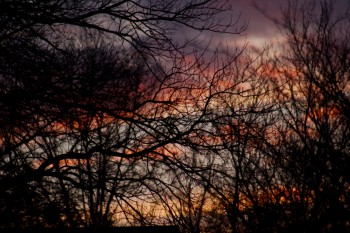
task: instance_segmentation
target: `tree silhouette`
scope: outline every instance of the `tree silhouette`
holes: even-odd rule
[[[6,1],[0,3],[1,14],[0,45],[0,96],[2,109],[0,114],[1,174],[4,200],[12,199],[6,193],[12,190],[11,184],[25,180],[22,187],[30,193],[12,197],[14,202],[29,202],[21,205],[25,212],[34,201],[29,195],[42,200],[40,206],[33,205],[35,214],[26,213],[24,217],[14,216],[6,225],[35,226],[76,226],[81,225],[98,226],[111,224],[112,211],[121,211],[124,215],[143,218],[141,212],[133,205],[134,199],[142,200],[137,192],[147,196],[147,189],[143,183],[154,176],[145,164],[148,156],[155,156],[154,160],[161,160],[166,155],[158,153],[166,146],[177,143],[195,145],[190,139],[201,126],[203,116],[207,114],[205,106],[194,101],[198,96],[195,92],[202,87],[197,75],[205,70],[205,65],[198,62],[205,54],[200,54],[196,61],[184,60],[185,55],[194,56],[191,46],[198,46],[196,37],[188,38],[181,42],[174,40],[173,35],[180,27],[199,32],[236,34],[245,28],[238,28],[235,21],[223,22],[220,15],[230,9],[228,1],[156,1],[104,1],[94,2],[61,0],[55,1]],[[27,218],[29,223],[16,224],[17,218]],[[167,70],[168,63],[174,65]]]
[[[278,167],[278,178],[283,186],[283,203],[277,205],[284,210],[284,226],[286,230],[291,231],[296,230],[305,232],[312,229],[319,232],[327,231],[332,232],[349,232],[346,223],[349,213],[346,201],[349,194],[348,189],[347,162],[349,157],[347,152],[349,132],[347,110],[348,62],[348,24],[346,14],[335,14],[334,10],[335,4],[323,0],[319,6],[309,3],[297,3],[290,1],[288,8],[284,12],[284,17],[281,25],[288,42],[283,51],[284,56],[277,56],[275,62],[278,75],[274,80],[277,89],[275,98],[279,100],[279,122],[275,129],[277,133],[277,146],[272,147],[271,154],[274,158],[274,166]]]
[[[333,12],[336,3],[324,1],[319,4],[289,2],[279,26],[287,42],[273,58],[267,48],[257,55],[246,48],[230,51],[221,47],[211,50],[211,44],[199,40],[201,35],[212,36],[217,33],[237,34],[244,30],[235,20],[222,23],[221,18],[230,10],[229,2],[208,0],[192,1],[73,1],[67,0],[35,1],[2,1],[0,5],[0,227],[103,227],[115,225],[146,225],[175,224],[184,232],[330,232],[349,232],[349,152],[349,103],[348,92],[349,36],[347,11],[337,15]],[[177,30],[185,28],[192,37],[179,38]]]

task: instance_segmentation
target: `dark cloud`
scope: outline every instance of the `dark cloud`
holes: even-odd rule
[[[244,38],[240,38],[241,41],[248,41],[250,45],[259,46],[283,41],[280,34],[275,21],[280,21],[282,18],[282,12],[288,5],[288,0],[231,0],[235,12],[241,12],[241,20],[250,22],[248,28],[244,34],[245,36]],[[343,12],[348,9],[349,4],[349,0],[335,0],[334,15],[345,13]],[[299,0],[299,3],[305,3],[305,0]],[[315,1],[316,5],[319,5],[319,1]],[[306,0],[310,2],[312,0]]]
[[[234,6],[241,9],[242,15],[242,19],[248,21],[249,23],[248,29],[245,33],[246,39],[251,46],[257,47],[261,47],[268,44],[273,43],[279,40],[278,35],[278,29],[274,21],[276,20],[280,20],[282,16],[281,9],[286,6],[286,0],[235,0],[231,0],[234,1]]]
[[[202,41],[210,42],[209,50],[214,50],[219,45],[227,45],[232,48],[236,48],[246,43],[250,46],[261,48],[265,45],[275,44],[282,42],[283,44],[283,39],[275,21],[281,21],[282,17],[282,12],[288,5],[288,1],[298,1],[298,0],[230,0],[232,3],[232,11],[224,13],[226,19],[231,17],[235,20],[240,17],[237,23],[237,28],[248,22],[248,29],[239,35],[218,34],[207,32],[199,32],[195,30],[190,30],[187,28],[182,28],[178,33],[174,35],[175,41],[181,41],[187,38],[191,38],[198,37]],[[350,0],[336,0],[335,2],[334,15],[340,14],[346,10]],[[313,0],[300,0],[299,3],[309,3]],[[315,0],[315,4],[319,6],[319,0]],[[205,47],[207,43],[200,44]]]

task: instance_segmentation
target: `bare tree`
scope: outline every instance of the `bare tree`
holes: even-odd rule
[[[271,157],[276,168],[281,187],[279,192],[283,201],[277,204],[282,212],[275,208],[278,218],[285,230],[291,230],[308,231],[309,227],[318,231],[343,232],[348,232],[347,219],[349,215],[347,200],[349,194],[348,189],[348,177],[347,172],[349,127],[348,122],[348,61],[349,57],[348,20],[346,14],[335,14],[335,2],[322,1],[319,5],[315,3],[299,3],[290,1],[288,7],[284,12],[284,18],[280,25],[288,43],[282,50],[282,55],[277,55],[275,76],[276,97],[279,101],[279,120],[275,127],[276,146],[269,144],[267,150]]]
[[[225,14],[230,12],[231,8],[230,2],[226,0],[220,1],[205,0],[193,1],[155,1],[133,0],[121,1],[117,0],[89,1],[79,1],[63,0],[39,1],[5,1],[0,4],[2,18],[0,22],[2,26],[0,37],[2,44],[13,44],[25,40],[37,45],[48,45],[58,49],[64,49],[64,45],[71,40],[79,42],[76,38],[79,34],[90,32],[99,34],[120,46],[131,46],[136,50],[145,53],[159,56],[170,56],[173,52],[177,53],[195,41],[197,34],[201,31],[236,34],[245,29],[245,25],[240,26],[238,22],[239,16],[226,18]],[[181,42],[172,36],[181,28],[186,28],[196,35]]]
[[[139,203],[146,203],[148,197],[158,197],[163,188],[173,194],[172,188],[178,188],[178,193],[170,197],[188,207],[182,211],[171,209],[190,232],[199,231],[210,185],[204,178],[209,162],[204,162],[209,151],[217,151],[217,145],[210,140],[215,134],[214,122],[230,115],[219,106],[223,102],[227,108],[226,96],[244,94],[247,90],[240,90],[239,83],[230,83],[231,67],[241,53],[227,56],[223,62],[217,52],[207,61],[208,43],[201,44],[197,37],[203,33],[213,34],[218,33],[239,34],[246,26],[239,27],[238,21],[230,19],[224,23],[223,18],[230,9],[229,1],[202,0],[198,1],[83,1],[57,0],[53,1],[4,1],[0,3],[0,106],[0,147],[1,181],[5,197],[12,184],[24,179],[30,194],[45,200],[39,208],[32,225],[71,226],[105,226],[116,222],[119,217],[129,224],[153,224],[152,220]],[[192,156],[185,153],[177,153],[168,148],[180,148],[184,151],[203,151],[202,161],[197,165],[180,156]],[[172,168],[176,183],[169,183],[169,177],[158,177],[164,167]],[[195,35],[181,41],[175,36],[179,28],[184,28]],[[20,224],[28,228],[32,214],[26,211],[25,216],[29,220]],[[40,220],[46,213],[50,213],[45,221]],[[185,182],[180,179],[182,172],[186,178]],[[199,190],[198,198],[193,197],[195,191]],[[148,202],[153,205],[157,199],[153,199]],[[200,184],[199,189],[193,184]],[[255,110],[247,108],[246,112]]]

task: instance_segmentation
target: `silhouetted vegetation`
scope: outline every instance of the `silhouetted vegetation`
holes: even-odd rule
[[[232,50],[219,47],[213,51],[209,40],[200,40],[202,35],[213,36],[224,33],[234,36],[243,32],[247,26],[237,20],[222,21],[231,7],[228,1],[199,0],[177,1],[119,1],[115,0],[87,1],[54,0],[49,1],[0,1],[0,228],[87,227],[177,225],[182,232],[350,232],[349,140],[350,136],[349,61],[350,57],[349,14],[345,11],[341,14],[333,12],[333,3],[324,0],[319,4],[289,2],[278,25],[287,42],[273,56],[267,47],[258,54],[245,47]],[[179,29],[186,29],[192,37],[181,38],[177,33]]]

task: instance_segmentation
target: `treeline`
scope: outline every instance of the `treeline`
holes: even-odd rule
[[[350,232],[350,182],[349,178],[350,158],[350,98],[349,94],[350,54],[350,35],[349,12],[334,12],[335,3],[327,1],[317,3],[290,1],[278,26],[286,42],[275,51],[273,46],[256,53],[245,47],[232,50],[219,47],[213,52],[210,42],[200,38],[227,34],[234,38],[245,30],[247,25],[239,20],[222,20],[231,10],[230,1],[199,0],[123,1],[24,0],[26,1],[0,1],[0,227],[102,227],[116,225],[177,225],[184,232]],[[193,37],[180,38],[178,31],[184,29]]]

